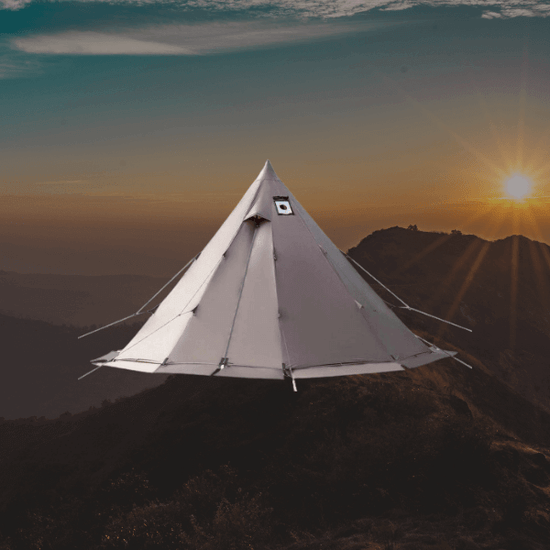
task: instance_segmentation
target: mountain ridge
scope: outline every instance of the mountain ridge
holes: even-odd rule
[[[442,318],[473,329],[472,334],[399,308],[399,303],[377,283],[364,274],[366,280],[394,309],[408,325],[412,323],[433,334],[442,336],[463,349],[469,349],[490,365],[493,370],[518,388],[523,386],[522,393],[547,408],[550,401],[550,368],[546,355],[550,345],[550,247],[526,239],[509,238],[493,242],[458,233],[453,234],[431,233],[395,227],[371,234],[347,253],[372,273],[390,289],[395,285],[398,295],[411,306]],[[529,373],[527,378],[518,377],[519,365]]]

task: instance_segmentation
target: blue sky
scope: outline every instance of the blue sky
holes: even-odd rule
[[[517,171],[533,179],[533,197],[550,196],[548,147],[550,136],[550,2],[351,1],[255,1],[251,0],[170,2],[35,2],[0,0],[0,194],[0,269],[78,273],[137,272],[166,275],[199,251],[259,172],[266,159],[337,244],[347,248],[376,228],[414,223],[427,230],[460,229],[496,239],[517,232],[550,243],[545,198],[530,198],[527,206],[502,201],[504,178]]]

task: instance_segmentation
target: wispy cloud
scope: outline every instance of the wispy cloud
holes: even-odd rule
[[[41,35],[15,39],[11,42],[15,48],[28,53],[45,54],[67,54],[112,55],[187,55],[195,52],[183,47],[160,42],[138,39],[122,35],[93,32],[83,32],[73,31],[54,35]]]
[[[88,183],[88,181],[86,180],[61,180],[57,181],[49,181],[37,182],[33,185],[49,186],[70,185],[78,185]]]
[[[526,2],[516,4],[506,5],[502,3],[501,15],[505,18],[526,17],[546,17],[550,16],[550,4],[540,4],[537,2],[532,2],[524,1]]]
[[[537,0],[427,0],[388,0],[383,2],[384,6],[378,6],[385,11],[409,9],[415,6],[448,7],[454,7],[463,6],[483,8],[481,18],[492,19],[506,19],[520,17],[546,17],[550,16],[550,3]]]
[[[31,0],[0,0],[0,6],[4,9],[13,10],[17,10],[22,8],[26,5],[31,3],[33,1]]]
[[[501,18],[503,17],[501,13],[487,10],[482,14],[482,18],[490,19]]]
[[[35,60],[23,59],[24,55],[18,52],[10,52],[0,56],[0,79],[20,78],[37,74],[40,70],[40,65]]]
[[[42,34],[12,39],[12,47],[23,52],[38,54],[107,55],[196,55],[273,45],[308,40],[367,29],[369,24],[324,23],[310,24],[281,24],[271,21],[255,21],[250,22],[212,23],[189,25],[165,25],[136,30],[128,30],[108,33],[104,32],[72,31],[52,35]]]
[[[56,179],[41,181],[37,181],[30,184],[33,194],[41,196],[46,196],[64,194],[77,194],[90,196],[97,193],[104,194],[110,190],[115,196],[117,192],[111,190],[117,187],[117,183],[113,181],[105,181],[106,174],[101,172],[84,175],[82,178],[66,179]]]
[[[78,0],[82,2],[104,4],[146,6],[155,5],[164,6],[168,5],[175,10],[197,9],[212,12],[243,11],[252,10],[273,16],[279,15],[330,18],[350,16],[378,8],[389,11],[403,10],[418,6],[445,7],[464,6],[485,8],[482,17],[487,18],[540,17],[550,16],[550,3],[536,0],[350,0]],[[19,10],[30,4],[34,0],[0,0],[0,7],[9,10]]]
[[[413,7],[414,7],[415,3],[414,1],[404,0],[402,1],[397,1],[389,3],[388,5],[384,7],[384,11],[399,11],[409,9]]]

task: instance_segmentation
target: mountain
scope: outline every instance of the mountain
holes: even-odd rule
[[[436,234],[393,228],[372,234],[348,253],[413,307],[472,326],[473,334],[451,327],[441,330],[439,323],[415,313],[397,309],[414,332],[446,349],[456,349],[473,370],[450,359],[406,372],[300,381],[296,395],[286,383],[172,375],[157,387],[76,415],[65,414],[54,420],[21,419],[0,421],[0,546],[1,550],[38,549],[276,549],[497,550],[545,550],[550,536],[550,415],[534,382],[540,371],[529,366],[540,359],[548,336],[545,321],[544,282],[547,272],[541,263],[533,278],[525,266],[534,247],[543,259],[545,247],[517,237],[491,243],[473,236]],[[123,331],[100,345],[116,350]],[[51,345],[56,354],[65,343],[60,340]],[[397,306],[392,294],[380,294]],[[540,285],[532,298],[530,284]]]
[[[443,336],[451,343],[470,352],[513,389],[541,406],[548,408],[550,401],[550,362],[548,358],[550,347],[550,247],[522,236],[513,236],[491,243],[473,235],[462,235],[459,231],[449,234],[424,232],[395,227],[374,232],[349,251],[350,255],[410,306],[470,328],[474,331],[469,333],[402,309],[395,310],[407,324],[413,323],[420,328],[436,335]],[[402,305],[378,284],[365,276],[369,283],[386,300],[397,306]]]
[[[41,320],[56,324],[69,324],[82,326],[96,324],[106,324],[132,314],[161,288],[167,281],[160,278],[132,275],[92,276],[41,274],[21,274],[13,272],[0,271],[0,313],[11,316]]]
[[[544,550],[550,534],[548,491],[550,484],[550,416],[500,382],[474,359],[462,354],[476,366],[473,372],[449,360],[411,372],[300,382],[297,396],[285,383],[259,381],[173,376],[160,386],[94,411],[49,421],[21,420],[0,422],[0,532],[4,550],[29,549],[257,548],[312,549],[316,548],[473,549]]]
[[[78,377],[92,370],[90,360],[114,349],[118,349],[127,343],[138,329],[139,325],[119,325],[80,340],[77,338],[86,328],[53,325],[42,321],[14,318],[0,314],[0,333],[2,337],[2,358],[0,364],[0,417],[10,418],[31,417],[44,417],[54,418],[65,412],[76,413],[95,406],[99,407],[102,402],[134,394],[161,383],[166,379],[166,375],[148,376],[140,373],[115,369],[103,369],[78,382]]]

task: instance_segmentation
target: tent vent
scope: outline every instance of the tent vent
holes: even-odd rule
[[[289,197],[275,196],[274,200],[278,215],[293,215],[294,213],[291,206],[289,201]]]

